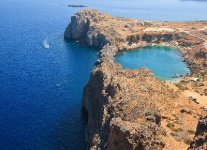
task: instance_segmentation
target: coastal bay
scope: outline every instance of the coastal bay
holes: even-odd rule
[[[150,69],[155,75],[157,77],[162,80],[171,81],[179,81],[183,77],[188,74],[190,74],[190,71],[185,63],[179,50],[173,47],[157,46],[150,46],[148,47],[144,47],[139,49],[135,49],[130,51],[118,53],[115,57],[116,61],[123,66],[123,68],[136,70],[137,69],[144,67]]]
[[[92,72],[89,80],[84,89],[83,110],[87,113],[88,119],[85,134],[85,139],[87,143],[87,149],[120,149],[124,150],[133,149],[189,149],[206,148],[207,144],[205,140],[206,134],[206,106],[199,103],[196,99],[191,96],[186,96],[185,90],[195,91],[200,94],[207,96],[206,89],[207,84],[206,55],[207,48],[205,48],[206,36],[202,29],[207,26],[207,21],[187,22],[170,22],[135,20],[123,18],[117,18],[105,13],[102,13],[97,10],[84,10],[71,17],[71,22],[66,29],[64,34],[66,40],[75,40],[84,45],[101,49],[99,53],[99,58],[96,63],[96,67]],[[156,45],[171,46],[179,48],[182,55],[191,72],[188,76],[184,76],[180,82],[176,83],[171,83],[159,80],[155,77],[153,72],[147,69],[143,68],[135,70],[125,69],[115,61],[114,56],[121,52],[131,51],[136,48]]]
[[[0,3],[0,81],[1,84],[0,89],[0,150],[7,150],[83,150],[86,148],[84,136],[87,117],[82,115],[81,111],[84,87],[87,83],[90,77],[90,73],[99,62],[95,62],[101,58],[96,54],[100,51],[86,45],[84,46],[78,41],[69,41],[64,40],[64,32],[66,27],[70,21],[71,16],[83,9],[76,7],[68,7],[69,4],[74,5],[82,5],[97,9],[117,17],[133,18],[137,20],[187,21],[192,21],[207,20],[207,6],[205,1],[197,1],[191,0],[187,1],[179,0],[164,1],[166,0],[125,1],[115,0],[111,1],[99,0],[78,0],[71,2],[64,0],[37,0],[33,1],[23,0],[2,0]],[[196,90],[202,91],[202,87],[194,89],[193,93],[187,90],[185,93],[187,98],[193,95],[192,102],[195,97],[205,98],[204,96],[196,93]],[[195,80],[201,79],[199,74],[188,78],[197,86],[201,85],[201,82],[195,82]],[[198,24],[193,30],[199,29],[205,33],[207,28],[201,28],[202,24]],[[202,35],[192,32],[194,36],[202,37]],[[195,55],[198,57],[203,57],[202,52]],[[188,24],[183,23],[181,26],[188,28]],[[169,84],[170,87],[176,90],[176,86]],[[183,83],[177,85],[183,88]],[[190,89],[195,86],[187,85]],[[151,30],[148,27],[147,31]],[[120,80],[120,78],[115,79]]]

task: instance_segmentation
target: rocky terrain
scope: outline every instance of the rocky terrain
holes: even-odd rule
[[[207,116],[204,117],[199,120],[199,121],[196,131],[195,136],[192,143],[191,144],[189,150],[194,149],[207,149]]]
[[[130,150],[168,149],[172,150],[179,149],[206,149],[207,138],[206,135],[206,108],[205,103],[199,103],[199,99],[192,97],[192,92],[203,98],[207,98],[207,50],[206,45],[207,33],[207,22],[202,21],[198,22],[164,22],[135,20],[113,17],[108,14],[102,13],[96,10],[84,10],[71,17],[71,22],[68,26],[65,32],[65,39],[79,42],[80,44],[100,49],[99,56],[99,60],[97,60],[95,69],[91,73],[90,79],[84,89],[83,107],[88,115],[88,120],[85,135],[87,145],[87,149]],[[131,70],[123,69],[120,65],[115,62],[114,57],[119,51],[128,50],[149,45],[161,45],[174,46],[179,48],[186,62],[191,70],[191,74],[178,83],[172,83],[161,81],[155,77],[151,71],[146,68],[135,70]]]

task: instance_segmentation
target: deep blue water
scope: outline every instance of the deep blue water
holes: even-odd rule
[[[191,71],[187,68],[187,65],[183,62],[183,58],[180,53],[178,49],[170,47],[158,46],[147,46],[149,47],[138,48],[140,49],[125,52],[121,53],[119,53],[116,57],[117,62],[121,64],[124,68],[133,69],[137,69],[143,67],[144,67],[148,68],[154,72],[155,76],[163,80],[175,80],[174,76],[177,74],[181,75],[185,75]]]
[[[148,0],[135,2],[132,0],[123,1],[117,0],[110,1],[100,0],[76,0],[72,1],[64,0],[1,0],[0,3],[0,134],[0,150],[80,150],[84,149],[83,130],[84,122],[80,112],[82,89],[86,82],[97,58],[97,50],[81,47],[73,43],[68,43],[63,40],[63,33],[70,19],[70,16],[80,9],[78,8],[68,8],[66,4],[82,4],[105,11],[117,16],[155,20],[182,20],[207,19],[207,3],[204,1],[184,1],[174,0],[170,1],[162,0],[156,0],[152,1]],[[50,45],[49,49],[43,48],[41,44],[46,38]]]

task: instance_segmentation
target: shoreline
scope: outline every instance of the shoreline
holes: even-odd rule
[[[205,39],[203,43],[199,37],[207,39],[207,36],[201,29],[207,25],[206,21],[198,22],[178,22],[144,21],[122,18],[113,17],[108,14],[102,13],[96,10],[84,10],[71,17],[71,22],[68,26],[65,32],[65,39],[77,41],[81,44],[100,49],[99,54],[99,58],[87,84],[84,89],[83,104],[83,108],[88,114],[88,122],[86,129],[85,137],[87,144],[87,149],[136,149],[140,147],[144,149],[187,149],[188,147],[197,146],[192,144],[194,134],[187,132],[191,130],[195,131],[198,121],[201,116],[205,116],[206,113],[200,108],[201,106],[189,100],[184,93],[185,89],[202,92],[207,95],[207,91],[205,88],[207,84],[207,71],[205,66],[207,55],[207,50],[205,47]],[[125,69],[120,65],[115,62],[114,56],[119,52],[152,45],[172,46],[179,50],[183,56],[184,60],[191,70],[191,74],[179,82],[169,84],[156,78],[150,70],[146,69],[139,69],[135,70]],[[181,119],[183,123],[174,123]],[[195,77],[199,79],[194,81]],[[190,29],[189,33],[185,32]]]

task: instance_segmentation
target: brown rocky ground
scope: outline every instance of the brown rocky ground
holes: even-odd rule
[[[199,118],[203,115],[203,113],[198,105],[188,100],[188,98],[184,96],[180,90],[175,89],[170,85],[155,78],[152,72],[146,69],[134,70],[126,70],[114,62],[112,58],[104,51],[116,51],[116,48],[106,46],[102,51],[101,58],[97,64],[97,68],[91,73],[91,78],[84,91],[84,107],[88,114],[88,124],[86,132],[87,139],[89,143],[89,148],[94,149],[111,149],[109,150],[120,149],[124,150],[133,149],[172,149],[170,150],[179,149],[187,149],[193,138]]]
[[[96,47],[100,49],[100,59],[96,62],[96,67],[91,74],[90,79],[84,90],[84,95],[83,106],[88,114],[88,123],[86,129],[86,133],[87,149],[107,149],[111,150],[148,149],[168,149],[172,150],[179,149],[179,150],[186,149],[190,146],[191,149],[205,148],[207,142],[205,126],[205,117],[198,124],[198,120],[205,115],[205,103],[200,103],[207,97],[207,51],[206,47],[207,31],[207,22],[166,22],[134,20],[122,18],[116,18],[96,10],[84,10],[71,17],[71,22],[68,26],[65,32],[65,39],[74,40],[88,46]],[[186,77],[178,83],[171,83],[159,80],[155,78],[152,72],[146,69],[132,70],[128,70],[124,69],[115,62],[113,56],[119,51],[142,47],[148,45],[161,45],[174,46],[179,48],[191,70],[192,74]],[[202,142],[198,141],[202,138]]]

